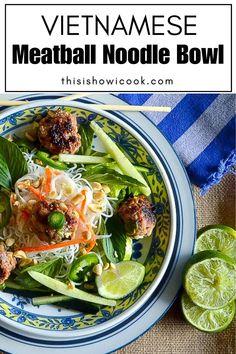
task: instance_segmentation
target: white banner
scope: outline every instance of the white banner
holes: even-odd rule
[[[5,92],[38,91],[91,91],[170,92],[183,91],[200,92],[217,91],[228,92],[232,90],[231,54],[231,5],[177,5],[131,4],[110,5],[46,4],[42,5],[32,4],[23,5],[9,4],[6,8],[6,30],[5,48],[6,52],[5,73]]]

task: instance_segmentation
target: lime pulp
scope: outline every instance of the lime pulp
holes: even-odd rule
[[[233,320],[235,315],[235,302],[233,301],[228,304],[224,307],[220,309],[216,310],[210,310],[202,308],[194,304],[184,291],[181,298],[181,305],[184,316],[187,321],[191,324],[198,329],[202,331],[214,333],[215,332],[220,332],[226,329],[230,324]]]
[[[198,231],[198,238],[196,242],[195,247],[194,254],[205,250],[213,250],[220,251],[226,255],[232,258],[236,261],[236,231],[228,226],[222,225],[211,225]]]
[[[96,276],[96,284],[98,289],[98,293],[102,296],[109,299],[120,299],[124,297],[136,289],[142,282],[144,278],[145,272],[145,267],[141,264],[137,262],[133,261],[123,261],[105,270],[104,270],[100,276]]]
[[[191,300],[198,306],[208,309],[218,309],[223,307],[236,298],[236,266],[232,259],[231,259],[220,252],[214,251],[203,251],[192,256],[185,266],[184,275],[184,287]]]

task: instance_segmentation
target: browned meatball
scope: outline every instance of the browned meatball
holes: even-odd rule
[[[66,153],[74,154],[79,148],[81,144],[80,136],[78,133],[77,121],[75,116],[71,114],[60,109],[55,112],[53,111],[49,111],[47,116],[40,120],[39,124],[38,137],[41,144],[46,149],[53,154]]]
[[[140,196],[130,197],[125,201],[121,203],[118,209],[118,213],[124,222],[126,231],[128,235],[133,238],[140,238],[150,236],[155,226],[156,222],[156,218],[152,210],[152,206],[148,199],[143,195],[138,195]]]
[[[0,247],[0,284],[3,284],[9,277],[13,269],[14,270],[16,266],[16,260],[13,256],[12,252],[7,252],[1,244]]]
[[[66,239],[72,239],[75,231],[77,227],[78,223],[79,216],[72,203],[67,202],[63,202],[56,200],[51,200],[49,201],[39,201],[33,206],[31,219],[30,223],[30,227],[34,233],[36,233],[41,240],[49,242],[52,241],[58,242],[62,241]],[[64,214],[65,218],[65,222],[62,229],[54,229],[50,226],[48,222],[48,218],[49,214],[54,211],[58,211]]]

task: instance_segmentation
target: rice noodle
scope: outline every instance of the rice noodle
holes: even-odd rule
[[[97,235],[97,237],[95,238],[100,239],[106,239],[111,237],[113,235],[111,234],[105,234],[103,235]]]
[[[43,167],[39,165],[34,162],[35,155],[37,151],[36,149],[35,149],[30,152],[31,153],[23,152],[23,154],[26,160],[28,167],[29,174],[39,175],[43,174],[44,169]]]
[[[70,245],[72,246],[63,247],[55,249],[49,251],[31,252],[27,253],[27,257],[40,261],[48,261],[54,258],[62,258],[65,260],[66,264],[70,265],[73,261],[75,257],[75,256],[79,251],[79,245]]]

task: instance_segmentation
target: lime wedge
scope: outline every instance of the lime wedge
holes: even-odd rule
[[[228,226],[222,225],[210,225],[198,231],[198,238],[196,242],[195,247],[194,253],[206,250],[214,250],[223,252],[226,255],[232,258],[236,261],[236,231]]]
[[[236,265],[231,258],[220,252],[214,251],[202,251],[191,257],[187,263],[184,270],[184,287],[191,300],[198,306],[208,309],[218,309],[223,307],[236,298]]]
[[[229,304],[222,308],[217,310],[208,310],[200,307],[194,304],[184,291],[181,298],[181,304],[183,313],[187,321],[191,324],[198,329],[202,331],[214,333],[215,332],[220,332],[226,329],[230,324],[233,320],[235,315],[235,305],[234,301],[230,302]]]
[[[125,254],[123,260],[123,261],[127,261],[131,259],[132,253],[132,248],[133,242],[131,238],[130,237],[126,237],[126,241]]]
[[[141,264],[137,262],[133,261],[123,261],[118,263],[111,268],[111,266],[108,270],[104,270],[100,276],[96,276],[96,283],[99,295],[110,299],[120,299],[124,297],[137,288],[142,282],[144,278],[145,272],[145,267]]]

